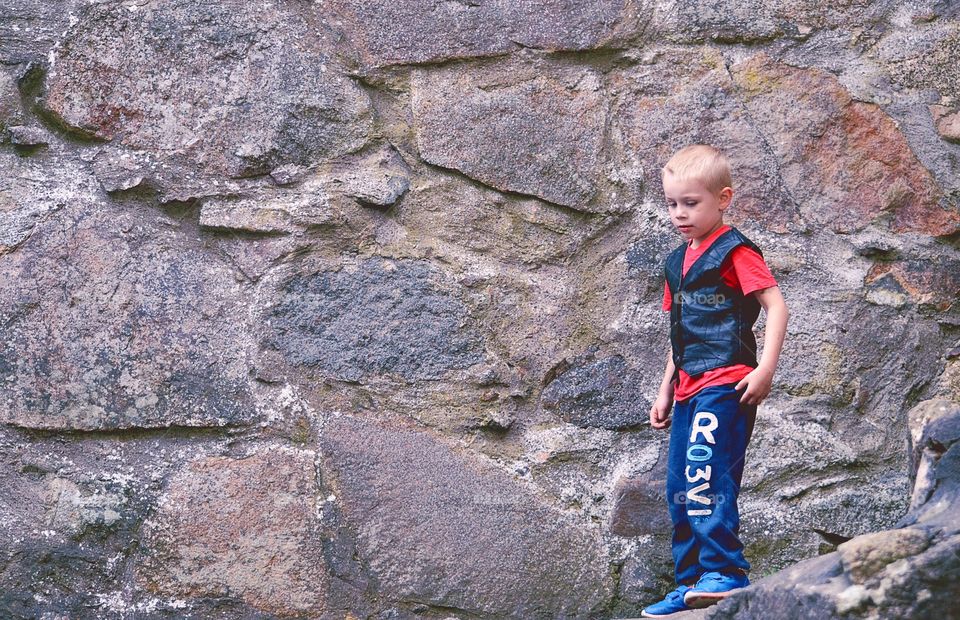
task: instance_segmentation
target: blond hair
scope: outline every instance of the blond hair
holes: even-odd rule
[[[717,148],[704,144],[694,144],[682,148],[673,154],[661,171],[664,176],[668,173],[679,180],[686,180],[695,179],[701,181],[712,192],[717,193],[725,187],[732,187],[732,180],[730,164],[728,158]]]

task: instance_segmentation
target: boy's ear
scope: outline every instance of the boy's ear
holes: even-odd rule
[[[729,206],[732,200],[733,193],[733,189],[730,187],[725,187],[719,192],[718,196],[721,208],[725,208]]]

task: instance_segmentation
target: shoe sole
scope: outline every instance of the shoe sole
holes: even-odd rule
[[[684,595],[684,604],[690,607],[698,609],[707,607],[716,603],[734,593],[744,588],[737,588],[728,591],[712,593],[707,592],[688,595]]]
[[[666,614],[652,614],[645,612],[641,611],[641,618],[668,618],[673,617],[690,610],[687,610],[680,610]]]

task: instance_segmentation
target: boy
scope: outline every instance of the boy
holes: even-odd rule
[[[723,212],[729,207],[733,194],[729,162],[721,152],[708,145],[692,145],[677,151],[661,171],[670,218],[685,242],[666,259],[663,309],[670,311],[671,345],[659,394],[650,411],[651,426],[660,430],[671,426],[670,409],[676,400],[668,453],[667,502],[673,525],[672,548],[677,588],[642,611],[642,616],[655,618],[715,603],[733,590],[749,585],[749,566],[738,537],[739,519],[737,504],[746,447],[752,433],[758,404],[768,395],[785,334],[788,312],[778,287],[757,246],[735,228],[723,223]],[[752,327],[762,306],[767,315],[763,353],[758,363]]]

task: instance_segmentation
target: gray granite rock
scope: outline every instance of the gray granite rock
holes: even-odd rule
[[[249,423],[253,415],[247,381],[242,329],[242,293],[230,269],[201,251],[196,236],[168,217],[135,215],[80,191],[61,202],[54,218],[48,216],[28,230],[29,237],[0,263],[0,321],[4,326],[4,338],[0,339],[0,381],[4,381],[0,421],[30,428],[97,430],[135,427],[214,426]],[[94,188],[93,179],[78,174],[81,187]]]
[[[648,421],[650,402],[646,396],[639,391],[638,371],[628,368],[626,361],[622,355],[601,356],[595,351],[588,352],[562,364],[541,393],[541,400],[546,410],[558,413],[564,420],[579,426],[621,429],[639,425]]]
[[[672,532],[672,522],[668,510],[666,495],[666,486],[668,473],[666,465],[667,460],[666,443],[653,469],[638,476],[619,478],[615,484],[613,494],[614,506],[610,514],[609,529],[614,535],[628,537],[650,535],[666,538],[667,534]]]
[[[41,127],[35,126],[13,125],[8,128],[9,139],[11,144],[21,147],[39,147],[49,144],[51,137],[49,133]]]
[[[34,63],[45,61],[49,52],[56,44],[63,32],[69,27],[71,19],[80,5],[80,0],[59,0],[54,2],[47,0],[0,0],[0,61],[4,64]]]
[[[367,69],[396,64],[435,62],[455,58],[497,55],[525,48],[539,48],[551,50],[579,50],[622,45],[642,32],[649,17],[649,3],[642,0],[605,0],[589,3],[561,0],[531,3],[520,0],[435,2],[428,5],[407,0],[400,0],[386,4],[368,1],[328,0],[324,5],[327,20],[343,32],[344,40],[358,57],[362,67]]]
[[[912,28],[897,29],[883,38],[875,48],[875,54],[895,83],[901,87],[915,89],[930,88],[955,102],[960,101],[960,77],[956,63],[952,61],[960,51],[960,23],[954,20],[934,20],[927,24],[918,24]]]
[[[6,568],[0,576],[0,608],[5,618],[17,619],[36,618],[48,613],[79,617],[104,616],[135,608],[150,597],[139,594],[123,597],[127,553],[134,547],[143,518],[153,505],[173,443],[182,437],[126,437],[131,441],[119,441],[108,435],[100,437],[41,436],[4,426],[0,428],[0,478],[4,499],[0,503],[0,562]],[[157,612],[174,610],[174,606],[155,600]]]
[[[897,3],[889,0],[866,0],[855,2],[841,2],[824,5],[813,0],[751,0],[744,2],[729,0],[696,0],[682,3],[658,3],[650,29],[658,35],[672,41],[688,43],[697,42],[741,43],[756,44],[781,38],[803,39],[815,30],[827,30],[837,28],[857,29],[861,31],[882,30],[885,25],[884,18]]]
[[[57,50],[45,84],[45,106],[65,127],[91,137],[149,151],[166,159],[181,159],[197,169],[217,175],[246,176],[268,173],[272,168],[291,163],[307,164],[355,150],[366,142],[371,129],[370,106],[366,93],[340,72],[324,46],[325,37],[307,25],[308,9],[294,5],[252,5],[235,1],[211,5],[158,1],[134,4],[115,2],[90,4],[82,10]]]
[[[373,423],[346,415],[326,420],[320,445],[325,482],[337,490],[345,519],[356,529],[362,561],[379,584],[381,595],[394,602],[420,602],[428,609],[482,616],[538,618],[584,618],[601,616],[613,594],[613,583],[596,531],[573,523],[499,468],[471,456],[424,432]]]
[[[591,203],[597,194],[602,142],[606,116],[601,75],[591,68],[566,65],[552,61],[527,62],[512,60],[475,66],[453,65],[414,71],[411,96],[420,155],[427,162],[459,171],[497,189],[533,195],[558,204],[590,212],[604,209]]]
[[[467,308],[443,278],[442,273],[423,261],[393,261],[373,257],[343,268],[309,273],[292,273],[281,285],[263,312],[264,320],[269,327],[261,345],[279,351],[292,365],[316,368],[329,377],[352,382],[379,375],[394,375],[408,381],[442,378],[448,371],[466,368],[482,361],[482,337],[472,325]]]
[[[388,147],[382,147],[360,156],[349,158],[342,158],[325,166],[323,174],[329,181],[331,191],[340,192],[355,199],[362,205],[378,208],[388,208],[394,206],[410,188],[410,169],[396,150]]]
[[[0,70],[0,130],[7,127],[17,125],[22,122],[24,115],[24,111],[22,107],[21,98],[14,76],[6,71]]]

